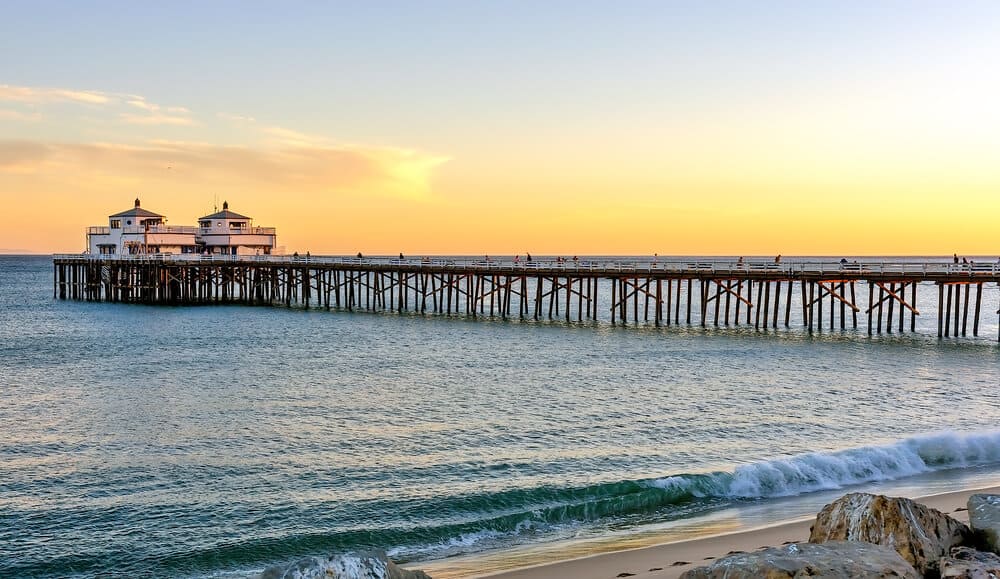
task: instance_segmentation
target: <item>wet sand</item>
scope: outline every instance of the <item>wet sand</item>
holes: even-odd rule
[[[813,517],[766,527],[634,549],[599,554],[541,565],[486,574],[456,575],[446,573],[434,574],[432,565],[427,569],[435,577],[490,577],[496,579],[549,579],[553,578],[610,579],[625,577],[668,579],[676,578],[683,572],[734,552],[750,552],[791,542],[807,541]],[[970,495],[980,493],[1000,493],[1000,486],[921,497],[913,497],[916,501],[946,513],[964,522],[968,522],[966,503]]]

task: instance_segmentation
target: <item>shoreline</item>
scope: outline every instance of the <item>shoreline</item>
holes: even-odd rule
[[[463,577],[499,579],[544,579],[552,577],[572,577],[580,579],[607,579],[630,576],[640,578],[675,579],[686,571],[709,563],[713,560],[739,551],[750,552],[791,542],[807,541],[810,528],[815,519],[815,514],[807,518],[799,518],[764,526],[729,532],[716,533],[677,541],[596,553],[578,557],[573,555],[553,561],[529,566],[487,570],[480,573],[469,573],[452,569],[447,560],[432,561],[427,564],[413,566],[423,569],[436,579],[446,579]],[[908,496],[913,500],[940,511],[966,523],[968,519],[965,509],[969,496],[981,493],[1000,494],[1000,485],[921,496]],[[508,561],[517,559],[508,553]]]

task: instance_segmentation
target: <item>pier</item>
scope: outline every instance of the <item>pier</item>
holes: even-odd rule
[[[869,334],[916,332],[921,309],[918,298],[933,307],[938,338],[979,336],[983,315],[1000,315],[994,300],[984,300],[984,286],[995,291],[1000,285],[1000,266],[996,263],[893,262],[777,262],[770,260],[719,260],[692,258],[628,260],[593,259],[516,261],[509,260],[365,258],[267,255],[241,256],[182,254],[110,255],[54,255],[53,295],[54,299],[153,304],[242,304],[346,310],[386,311],[508,319],[584,321],[663,326],[750,327],[759,332],[799,326],[807,332],[864,328]]]

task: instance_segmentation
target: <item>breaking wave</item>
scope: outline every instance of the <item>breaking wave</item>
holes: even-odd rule
[[[742,465],[732,470],[623,481],[579,487],[540,487],[495,493],[468,494],[436,500],[426,507],[439,514],[435,517],[419,517],[424,523],[410,526],[391,526],[280,536],[249,538],[241,542],[134,563],[141,568],[157,567],[169,573],[194,572],[219,565],[234,568],[319,553],[349,553],[372,548],[384,548],[392,558],[403,562],[479,551],[545,536],[571,536],[576,528],[593,525],[640,524],[705,513],[713,509],[741,501],[783,497],[901,478],[938,471],[1000,463],[1000,431],[968,434],[946,433],[908,438],[892,444],[804,454]],[[42,576],[69,568],[85,573],[101,568],[102,559],[80,555],[67,560],[17,566],[4,570]]]

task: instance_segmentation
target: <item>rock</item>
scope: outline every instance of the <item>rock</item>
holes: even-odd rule
[[[417,570],[413,571],[400,568],[388,559],[384,551],[377,550],[353,555],[336,555],[325,558],[317,557],[308,557],[289,565],[278,565],[269,567],[260,575],[260,579],[431,579],[425,572]]]
[[[967,502],[970,523],[980,547],[991,551],[1000,554],[1000,495],[986,494],[973,494]]]
[[[894,549],[923,575],[932,576],[937,574],[939,558],[949,555],[950,548],[963,544],[972,537],[968,526],[936,510],[903,498],[894,498],[864,493],[851,493],[824,507],[819,514],[811,530],[809,541],[814,544],[834,540],[859,541],[887,546]]]
[[[895,551],[888,547],[868,543],[848,541],[831,541],[820,544],[806,543],[796,543],[755,552],[734,555],[717,560],[709,565],[690,570],[681,575],[681,579],[787,579],[804,577],[833,579],[865,577],[870,578],[896,578],[919,579],[918,572]]]
[[[943,557],[940,561],[941,579],[1000,579],[1000,557],[992,553],[977,551],[967,547],[957,547],[952,549],[949,557]]]

